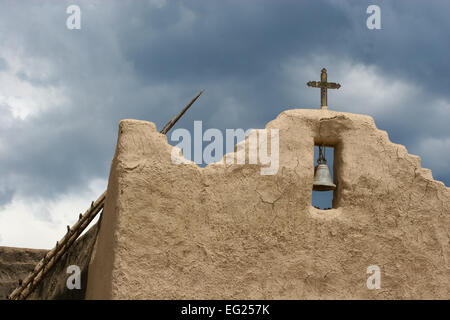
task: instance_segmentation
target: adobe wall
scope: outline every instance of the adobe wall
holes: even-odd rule
[[[440,182],[434,181],[429,170],[421,168],[419,157],[408,154],[404,146],[390,142],[386,132],[377,129],[371,116],[321,110],[296,109],[283,112],[266,127],[279,129],[279,169],[276,175],[260,175],[260,165],[234,165],[214,164],[201,168],[191,163],[177,165],[171,162],[172,147],[151,122],[126,120],[120,122],[116,152],[112,163],[103,221],[89,269],[87,299],[257,299],[387,299],[450,298],[450,189]],[[313,157],[315,142],[335,146],[335,176],[337,180],[334,209],[323,211],[310,207],[314,169]],[[366,268],[377,264],[381,269],[381,289],[368,291]],[[245,141],[236,146],[239,153],[245,151]]]
[[[15,288],[19,286],[19,280],[23,280],[34,268],[37,263],[42,259],[47,252],[47,250],[34,249],[10,247],[4,247],[0,246],[0,300],[6,300],[8,296]]]
[[[29,300],[76,300],[85,299],[85,295],[87,286],[87,273],[92,251],[96,240],[99,228],[99,223],[96,223],[70,247],[60,259],[48,272],[34,290],[27,298]],[[7,247],[0,247],[0,300],[7,299],[7,297],[13,290],[19,286],[19,281],[26,278],[48,251],[49,250],[43,250]],[[69,290],[66,285],[67,279],[71,275],[67,273],[67,268],[71,265],[75,265],[79,267],[81,271],[80,280],[82,288]]]
[[[97,238],[99,227],[99,223],[95,223],[86,233],[76,240],[72,246],[64,253],[60,259],[48,272],[36,288],[27,298],[29,300],[81,300],[85,299],[87,284],[89,263],[94,245]],[[67,284],[67,279],[72,275],[67,273],[67,268],[72,265],[77,265],[80,269],[80,289],[68,289]]]

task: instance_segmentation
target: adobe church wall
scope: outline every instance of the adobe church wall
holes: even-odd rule
[[[172,147],[151,121],[121,120],[116,151],[112,164],[104,215],[93,259],[89,267],[87,298],[143,299],[389,299],[450,298],[450,189],[433,179],[430,171],[420,167],[420,157],[409,155],[403,146],[390,142],[386,132],[377,129],[371,117],[332,111],[297,109],[283,112],[265,128],[279,128],[279,169],[276,175],[260,175],[261,164],[229,165],[217,163],[201,168],[192,163],[174,164],[171,160]],[[321,211],[310,206],[314,171],[314,145],[320,142],[335,147],[335,172],[337,188],[332,210]],[[367,267],[378,265],[381,271],[381,289],[371,290],[366,287]],[[248,151],[247,140],[237,145],[237,153]]]

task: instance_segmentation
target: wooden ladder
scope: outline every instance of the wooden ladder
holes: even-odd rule
[[[9,300],[21,300],[25,299],[30,295],[47,273],[59,260],[77,239],[99,212],[103,211],[107,191],[105,191],[97,200],[92,202],[90,208],[83,214],[79,214],[79,219],[71,228],[67,225],[67,232],[61,240],[57,242],[55,247],[46,254],[44,258],[40,260],[33,270],[19,285],[8,297]],[[200,96],[204,92],[201,90],[180,113],[169,121],[159,133],[166,134]]]

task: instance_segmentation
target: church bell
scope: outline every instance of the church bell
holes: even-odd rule
[[[326,191],[335,190],[336,186],[333,182],[330,173],[330,171],[325,158],[325,146],[319,146],[319,157],[317,161],[317,164],[314,171],[314,176],[313,191]]]

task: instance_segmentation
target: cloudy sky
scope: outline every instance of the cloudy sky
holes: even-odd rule
[[[315,108],[319,106],[319,90],[306,87],[307,80],[318,80],[322,66],[328,68],[329,80],[341,83],[343,88],[329,93],[329,105],[331,109],[372,115],[379,129],[387,130],[392,141],[406,146],[409,152],[420,156],[424,167],[432,169],[434,177],[450,187],[450,18],[450,1],[338,1],[221,0],[185,1],[154,0],[148,1],[14,1],[0,0],[0,245],[49,249],[64,234],[66,225],[72,223],[105,189],[117,136],[117,126],[120,119],[131,118],[154,121],[159,129],[202,89],[206,92],[176,126],[191,129],[194,120],[203,120],[203,128],[261,128],[284,110],[292,108]],[[381,30],[368,30],[366,9],[371,3],[381,7]],[[68,30],[66,8],[73,3],[81,8],[81,30]]]

